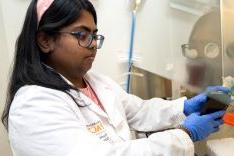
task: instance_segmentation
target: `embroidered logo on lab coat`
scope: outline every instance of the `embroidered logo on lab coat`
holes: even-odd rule
[[[99,121],[88,125],[87,126],[88,129],[91,133],[98,134],[104,131],[104,127],[102,123]]]
[[[100,140],[107,141],[111,142],[111,140],[106,132],[106,131],[101,121],[97,121],[97,122],[87,125],[87,129],[92,133],[98,136]]]

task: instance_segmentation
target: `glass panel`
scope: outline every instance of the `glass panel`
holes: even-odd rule
[[[191,23],[192,27],[187,35],[182,36],[178,33],[178,30],[185,31],[179,27],[182,24],[178,23],[179,16],[175,16],[172,23],[175,27],[173,29],[174,39],[177,35],[180,38],[172,41],[172,45],[173,49],[178,49],[174,53],[175,63],[175,74],[173,78],[189,88],[192,92],[197,92],[209,85],[217,85],[222,83],[222,54],[221,33],[221,29],[220,12],[219,5],[215,5],[206,0],[206,5],[199,10],[199,8],[195,8],[200,14],[196,14],[197,19],[193,18],[194,23]],[[202,2],[198,2],[197,5],[198,5]],[[180,53],[182,53],[182,58],[180,54]],[[187,27],[187,33],[188,31],[188,26]],[[185,23],[188,25],[189,23]],[[182,0],[179,1],[182,2]]]
[[[139,15],[137,15],[137,21],[136,36],[134,50],[142,56],[142,64],[135,65],[156,74],[175,81],[178,82],[193,92],[197,92],[209,85],[217,85],[222,83],[222,55],[221,32],[220,0],[174,0],[160,1],[159,5],[156,0],[148,0],[144,5],[143,9],[139,11]]]
[[[223,58],[223,75],[225,79],[226,83],[228,81],[233,81],[234,73],[234,66],[233,68],[234,62],[234,22],[234,1],[232,0],[225,0],[223,1],[222,14],[222,18],[223,36],[223,45],[224,49]],[[224,83],[228,86],[230,85],[234,85],[233,83],[231,84]]]
[[[218,7],[219,5],[219,0],[170,0],[170,6],[173,8],[175,8],[186,12],[200,16],[204,14],[208,10],[213,7]]]

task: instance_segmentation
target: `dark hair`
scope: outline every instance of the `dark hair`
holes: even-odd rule
[[[36,8],[37,0],[32,0],[27,11],[25,19],[22,30],[17,40],[16,45],[14,63],[10,80],[8,87],[7,99],[3,113],[1,118],[4,125],[8,130],[8,120],[9,112],[11,105],[13,99],[16,93],[19,88],[25,85],[37,85],[62,91],[68,94],[69,89],[75,89],[67,83],[59,74],[45,66],[43,63],[47,59],[47,55],[42,52],[37,44],[36,39],[36,35],[40,30],[48,35],[56,37],[55,31],[59,30],[64,27],[69,25],[79,18],[81,11],[85,10],[89,12],[93,17],[96,25],[97,21],[96,12],[93,6],[89,0],[55,0],[44,14],[41,19],[40,23],[38,25],[37,17],[37,13]]]

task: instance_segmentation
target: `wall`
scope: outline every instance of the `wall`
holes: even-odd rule
[[[112,0],[114,1],[106,0],[93,0],[95,7],[97,11],[98,19],[98,25],[99,33],[104,35],[105,37],[103,48],[98,51],[97,57],[95,63],[94,61],[93,70],[98,71],[109,76],[113,79],[121,83],[126,80],[122,74],[126,70],[122,69],[125,67],[127,55],[129,44],[130,29],[131,19],[131,14],[127,6],[126,7],[127,1],[125,0]]]
[[[9,70],[12,59],[13,59],[14,45],[16,38],[17,34],[19,33],[27,6],[29,2],[30,1],[20,0],[1,0],[0,3],[0,50],[1,48],[0,55],[0,72],[1,70],[0,79],[0,84],[1,88],[0,93],[0,112],[2,112],[5,101],[5,96],[9,75]],[[2,124],[0,124],[0,147],[1,155],[7,156],[11,156],[12,155],[10,150],[6,131]]]
[[[8,76],[9,60],[10,62],[9,57],[8,48],[6,42],[5,28],[3,23],[2,8],[2,1],[0,1],[0,40],[0,50],[1,48],[0,55],[0,73],[1,71],[0,78],[0,87],[1,85],[0,94],[0,116],[3,109],[3,107],[5,100],[5,93]],[[11,156],[11,153],[8,142],[6,130],[0,122],[0,147],[1,155],[7,156]]]

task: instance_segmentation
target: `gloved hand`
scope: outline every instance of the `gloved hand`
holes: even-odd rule
[[[207,101],[208,100],[207,93],[211,91],[221,91],[227,93],[231,91],[231,89],[230,88],[226,88],[221,86],[211,86],[207,88],[206,91],[200,94],[199,94],[196,96],[187,100],[185,100],[184,105],[184,114],[187,116],[191,114],[192,113],[201,111],[202,108]]]
[[[221,124],[223,124],[222,116],[224,115],[225,111],[220,111],[209,114],[203,115],[201,117],[200,113],[194,113],[188,116],[185,120],[182,125],[184,128],[190,132],[191,136],[190,136],[193,141],[199,141],[205,139],[210,134],[218,131]]]

